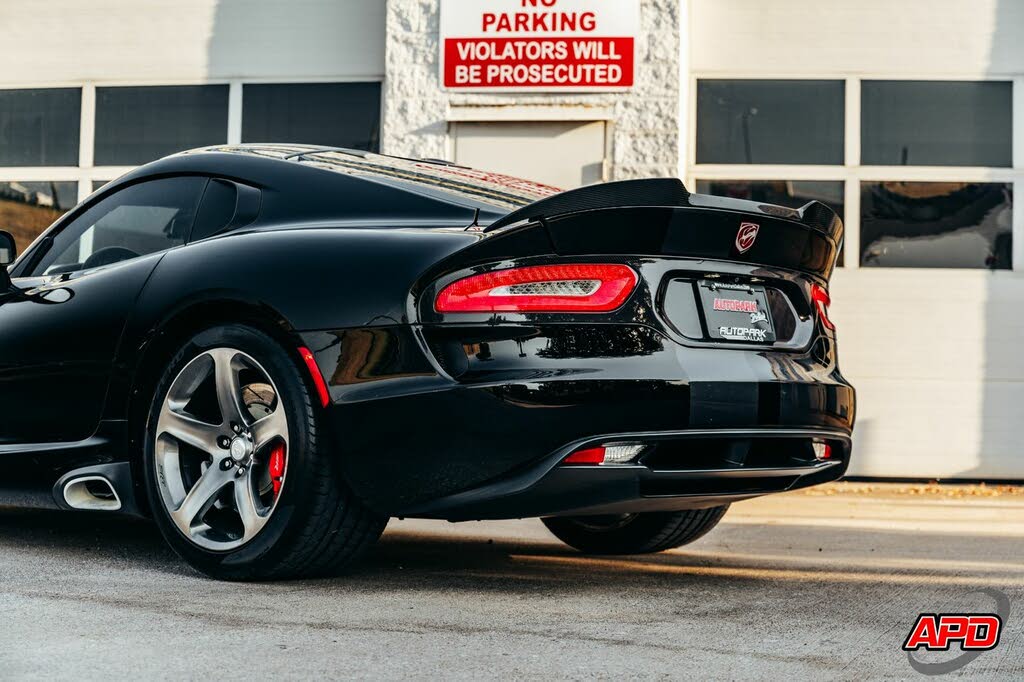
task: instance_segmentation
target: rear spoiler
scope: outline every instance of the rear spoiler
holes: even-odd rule
[[[493,232],[519,224],[540,223],[546,227],[557,252],[563,255],[606,253],[700,258],[746,262],[798,270],[829,279],[843,241],[843,224],[835,212],[823,203],[812,201],[797,209],[758,202],[690,193],[677,178],[620,181],[588,186],[554,195],[517,209],[484,228],[484,232]],[[748,224],[757,225],[755,241],[744,249],[738,245],[738,231]]]

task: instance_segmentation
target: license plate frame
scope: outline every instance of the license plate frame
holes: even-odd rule
[[[763,285],[723,283],[710,280],[699,280],[698,285],[699,296],[709,338],[716,342],[772,345],[777,339],[766,289]]]

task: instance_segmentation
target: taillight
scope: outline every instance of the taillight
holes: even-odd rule
[[[641,443],[613,443],[575,451],[563,460],[563,464],[572,465],[594,465],[627,464],[632,463],[646,447]]]
[[[629,266],[618,264],[566,264],[523,267],[482,273],[455,281],[442,289],[435,300],[435,310],[442,313],[463,312],[606,312],[614,310],[623,304],[635,288],[638,280],[636,273]]]
[[[828,292],[822,287],[814,283],[811,288],[811,299],[819,318],[824,326],[830,330],[835,330],[835,326],[828,316],[828,308],[831,302]]]

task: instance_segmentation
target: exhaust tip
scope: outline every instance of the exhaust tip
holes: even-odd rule
[[[122,503],[112,483],[104,476],[95,475],[91,476],[84,476],[72,479],[63,486],[63,497],[68,506],[74,509],[96,511],[121,511]]]

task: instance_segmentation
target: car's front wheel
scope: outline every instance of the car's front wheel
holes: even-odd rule
[[[729,508],[725,506],[674,512],[657,512],[611,515],[568,517],[551,517],[542,519],[547,528],[557,537],[568,545],[588,554],[637,554],[658,552],[681,546],[699,538],[716,526]]]
[[[317,416],[308,387],[293,357],[272,338],[251,327],[232,325],[207,329],[186,342],[169,364],[156,389],[147,424],[144,458],[145,483],[155,521],[171,546],[195,568],[215,578],[234,580],[256,580],[337,573],[370,547],[388,522],[356,499],[340,477],[317,428]]]

